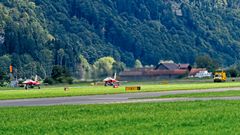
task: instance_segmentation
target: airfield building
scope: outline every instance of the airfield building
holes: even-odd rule
[[[139,68],[129,69],[122,72],[119,74],[121,80],[158,80],[171,79],[175,79],[183,77],[192,76],[196,75],[198,72],[202,71],[206,71],[206,69],[198,68],[191,68],[193,67],[189,64],[185,64],[167,63],[161,63],[156,66],[157,67]]]

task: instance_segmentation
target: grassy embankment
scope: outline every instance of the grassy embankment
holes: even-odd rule
[[[37,107],[8,107],[0,108],[0,134],[27,134],[31,135],[36,134],[102,134],[235,134],[240,132],[240,101],[206,101],[202,102],[186,102],[164,103],[125,104],[103,105],[81,105],[59,106]]]
[[[85,86],[87,85],[82,86],[72,85],[74,86],[69,86],[69,90],[68,91],[64,91],[62,86],[53,87],[53,86],[48,87],[44,87],[41,89],[33,89],[25,90],[24,88],[12,89],[10,90],[9,88],[5,90],[5,89],[1,88],[0,93],[0,98],[1,100],[8,99],[13,99],[30,98],[34,98],[55,97],[75,96],[86,95],[105,94],[126,93],[124,85],[120,87],[115,89],[111,87],[97,86]],[[135,83],[135,85],[137,85],[141,86],[141,92],[161,91],[180,90],[202,89],[215,88],[240,87],[240,82],[227,82],[225,83],[190,83],[170,84],[147,84],[141,85],[141,83]]]

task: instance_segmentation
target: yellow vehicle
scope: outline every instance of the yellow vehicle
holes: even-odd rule
[[[226,73],[227,72],[222,71],[220,72],[215,72],[214,75],[214,82],[225,82],[227,78]]]

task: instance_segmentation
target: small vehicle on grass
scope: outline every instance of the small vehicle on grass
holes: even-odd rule
[[[218,71],[214,73],[214,82],[225,82],[227,78],[226,73],[227,72],[222,71],[220,72]]]

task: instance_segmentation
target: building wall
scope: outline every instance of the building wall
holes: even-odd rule
[[[159,76],[120,76],[120,80],[123,81],[142,81],[157,80],[163,80],[176,79],[180,77],[180,75],[163,75]]]

